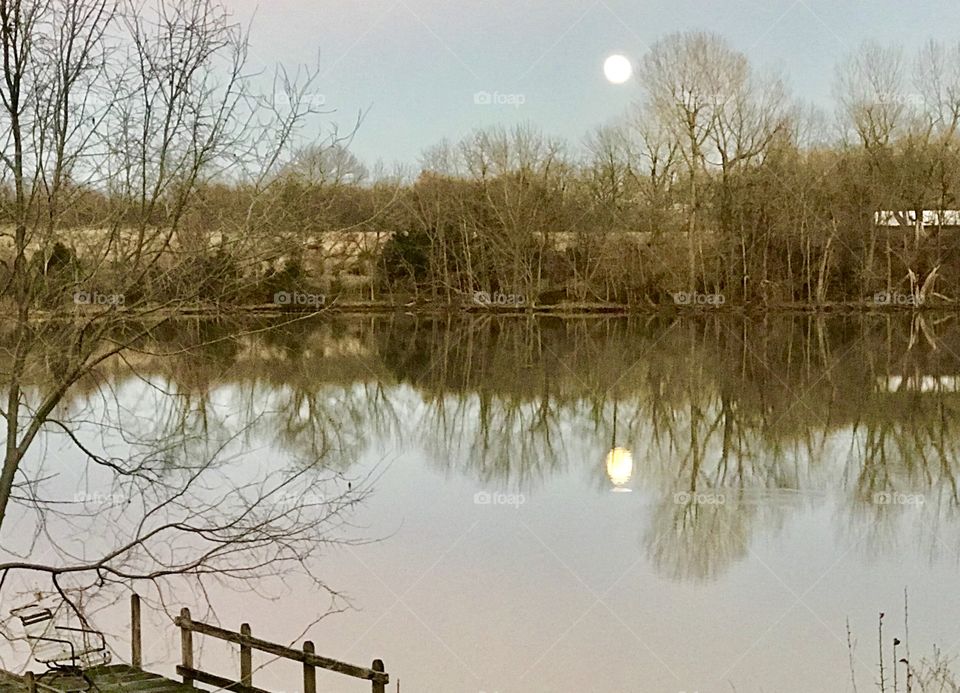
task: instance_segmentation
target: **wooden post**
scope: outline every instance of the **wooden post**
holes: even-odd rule
[[[252,686],[252,650],[248,643],[241,642],[240,647],[240,681],[245,686]],[[247,623],[242,623],[240,630],[240,634],[247,638],[251,638],[251,626]]]
[[[187,607],[183,607],[180,612],[180,616],[183,622],[181,624],[181,652],[182,666],[190,669],[194,669],[193,646],[190,611]],[[194,681],[191,675],[183,674],[183,681],[184,685],[194,688]]]
[[[316,674],[315,667],[305,662],[303,668],[303,685],[304,693],[316,693]],[[304,641],[303,648],[304,653],[312,655],[315,654],[315,647],[313,641]]]
[[[142,669],[142,652],[141,629],[141,606],[139,596],[135,592],[131,596],[131,661],[133,668]]]
[[[28,693],[37,693],[36,683],[33,671],[27,671],[24,676],[24,680],[26,684]]]
[[[372,684],[372,693],[386,693],[386,687],[384,683],[380,683],[375,680]],[[385,670],[383,661],[379,659],[373,660],[371,669],[376,672],[384,672]]]

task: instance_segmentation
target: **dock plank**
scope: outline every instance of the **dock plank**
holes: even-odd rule
[[[198,693],[198,689],[148,671],[140,670],[126,664],[117,664],[94,667],[84,672],[102,693]],[[52,672],[38,679],[42,693],[56,691],[60,693],[69,693],[86,690],[90,685],[79,676]],[[6,672],[0,672],[0,693],[27,693],[26,683],[20,678]]]

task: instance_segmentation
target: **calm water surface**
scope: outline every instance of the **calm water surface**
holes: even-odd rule
[[[232,629],[247,620],[260,637],[291,642],[305,629],[321,654],[363,665],[378,656],[404,692],[661,691],[849,691],[852,665],[861,691],[870,690],[877,675],[876,614],[887,611],[889,634],[902,635],[903,590],[910,590],[910,646],[915,656],[931,654],[935,644],[950,656],[960,653],[958,474],[960,462],[960,331],[956,317],[873,316],[852,317],[559,319],[416,320],[410,317],[316,322],[175,360],[142,359],[137,379],[119,367],[110,376],[119,407],[82,392],[72,404],[90,435],[103,434],[103,422],[115,416],[153,426],[200,419],[213,438],[244,430],[231,463],[239,475],[254,460],[282,467],[318,449],[343,478],[370,490],[347,530],[350,536],[374,541],[324,550],[314,569],[351,607],[309,625],[329,605],[329,596],[296,580],[246,592],[210,591],[219,621]],[[152,611],[146,629],[148,667],[169,673],[179,657],[177,633]],[[259,686],[297,690],[298,666],[277,664],[256,673]],[[232,675],[237,657],[211,644],[203,653],[204,666]],[[102,611],[101,620],[122,648],[125,612],[121,605]],[[51,436],[45,441],[45,464],[75,455],[67,441]],[[322,675],[322,691],[368,691],[363,683]],[[169,339],[189,340],[207,327],[185,326]],[[91,482],[63,474],[64,489]],[[846,620],[856,641],[851,666]],[[196,594],[182,599],[200,608]]]

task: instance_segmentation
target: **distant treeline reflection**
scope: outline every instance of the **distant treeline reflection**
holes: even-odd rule
[[[556,474],[583,475],[598,494],[629,487],[654,506],[642,541],[663,572],[678,578],[710,579],[746,554],[752,535],[780,528],[793,509],[836,497],[845,533],[872,552],[890,550],[904,541],[903,530],[909,525],[909,544],[935,558],[938,546],[956,546],[957,476],[960,450],[960,318],[930,313],[911,317],[898,315],[815,316],[801,315],[557,319],[485,316],[457,318],[373,317],[235,325],[185,320],[158,330],[154,345],[124,362],[111,362],[86,384],[86,393],[133,375],[161,380],[173,391],[171,425],[216,411],[208,405],[216,390],[233,387],[261,435],[272,436],[291,454],[320,451],[346,468],[385,439],[426,449],[433,464],[477,480],[534,494]],[[632,462],[618,452],[613,475],[608,454],[614,447],[630,451]]]

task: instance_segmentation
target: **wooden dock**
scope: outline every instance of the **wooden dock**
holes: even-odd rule
[[[302,665],[303,693],[317,693],[316,669],[322,669],[369,682],[371,693],[385,693],[389,677],[381,660],[375,659],[369,669],[317,655],[311,641],[305,641],[299,650],[253,637],[249,624],[242,624],[239,632],[192,620],[188,609],[184,608],[174,624],[180,629],[182,662],[176,669],[183,681],[176,681],[142,669],[142,652],[140,618],[140,598],[134,594],[131,598],[131,664],[102,665],[85,669],[82,675],[57,671],[49,671],[40,675],[29,672],[22,676],[0,670],[0,693],[133,693],[199,693],[196,684],[203,684],[219,690],[241,693],[272,693],[253,685],[252,651],[256,650],[270,654],[280,659],[292,660]],[[216,638],[239,645],[240,661],[239,679],[231,679],[202,670],[194,660],[193,634]]]
[[[41,677],[15,677],[9,674],[0,675],[0,693],[69,693],[87,691],[106,693],[136,692],[141,693],[197,693],[196,689],[182,683],[124,664],[117,664],[91,668],[84,672],[88,680],[78,675],[52,672]]]

